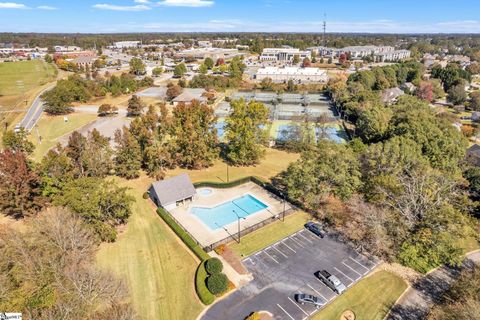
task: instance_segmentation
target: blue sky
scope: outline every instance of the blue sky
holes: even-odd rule
[[[249,32],[263,31],[268,32],[321,32],[323,15],[327,14],[328,32],[440,33],[480,33],[480,0],[343,0],[337,1],[327,0],[5,0],[0,0],[0,32],[89,32],[93,33],[136,32],[191,32],[195,31],[220,32],[244,31]]]

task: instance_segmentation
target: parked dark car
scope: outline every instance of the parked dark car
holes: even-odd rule
[[[310,222],[309,222],[304,225],[304,226],[306,229],[310,231],[316,235],[321,238],[324,238],[325,234],[325,232],[323,231],[318,223]]]
[[[346,290],[346,286],[335,276],[330,274],[327,270],[316,271],[315,275],[332,290],[336,293],[340,295],[341,294]]]
[[[296,294],[295,296],[295,300],[300,304],[311,304],[316,306],[319,307],[323,306],[323,304],[319,298],[312,295],[306,294]]]

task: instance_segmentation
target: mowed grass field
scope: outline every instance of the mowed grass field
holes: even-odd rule
[[[43,113],[35,129],[33,129],[29,138],[36,146],[33,156],[35,161],[39,162],[42,158],[50,149],[56,145],[61,137],[76,130],[98,118],[96,114],[76,113],[65,116],[68,120],[66,123],[63,116],[50,116]],[[42,138],[40,143],[39,135]]]
[[[370,276],[361,281],[352,287],[326,307],[310,319],[315,320],[321,320],[325,319],[332,320],[340,319],[343,312],[347,310],[351,310],[355,313],[356,319],[363,320],[382,320],[399,297],[407,289],[407,283],[399,277],[389,272],[383,270],[374,273]]]
[[[97,256],[98,265],[105,270],[110,270],[126,283],[130,289],[133,305],[142,319],[195,319],[204,307],[198,300],[194,287],[194,280],[195,272],[199,262],[182,242],[155,212],[155,208],[150,200],[143,200],[142,195],[154,180],[143,176],[139,179],[128,181],[117,179],[122,185],[131,188],[130,192],[135,198],[133,213],[128,222],[125,229],[114,244],[102,244]],[[255,167],[231,168],[231,180],[252,175],[256,175],[266,179],[270,178],[286,168],[290,162],[297,159],[298,155],[268,149],[265,160]],[[173,176],[186,171],[194,182],[205,181],[220,181],[225,178],[226,164],[219,160],[210,169],[199,171],[193,171],[177,169],[167,172],[167,176]]]
[[[131,181],[120,180],[122,185],[132,188],[130,192],[135,198],[133,213],[124,231],[113,244],[102,244],[97,256],[98,265],[102,268],[112,272],[125,282],[130,290],[133,305],[141,319],[179,319],[195,319],[203,308],[195,293],[194,284],[195,271],[199,263],[181,241],[156,213],[153,205],[150,200],[143,199],[142,194],[148,187],[152,180],[143,176],[143,178]]]
[[[248,256],[255,252],[264,248],[302,229],[305,223],[311,219],[310,215],[302,211],[298,211],[286,217],[284,222],[278,220],[256,231],[242,237],[240,244],[233,242],[228,245],[236,254],[242,257]]]
[[[48,64],[40,60],[27,61],[0,63],[0,112],[0,125],[3,129],[6,121],[9,127],[14,126],[16,122],[20,120],[23,115],[22,112],[14,112],[12,111],[26,109],[30,103],[35,97],[46,85],[46,84],[55,80],[57,76],[57,69],[52,64]],[[28,101],[26,106],[24,100]]]

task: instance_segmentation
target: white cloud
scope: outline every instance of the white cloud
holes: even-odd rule
[[[148,4],[152,3],[149,1],[151,0],[134,0],[135,3]]]
[[[38,6],[37,9],[44,10],[58,10],[58,8],[46,5],[40,5],[42,6]]]
[[[28,7],[23,4],[10,2],[0,2],[0,9],[27,9]]]
[[[156,4],[163,6],[168,6],[172,7],[176,6],[181,7],[209,7],[213,5],[215,1],[207,0],[164,0],[159,2]]]
[[[93,8],[105,10],[122,11],[130,11],[134,12],[150,10],[151,8],[145,5],[124,6],[123,6],[108,4],[94,4]]]

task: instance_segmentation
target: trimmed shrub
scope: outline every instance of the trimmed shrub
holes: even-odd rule
[[[210,257],[190,236],[190,235],[185,232],[175,221],[170,215],[170,214],[163,209],[158,207],[157,212],[160,216],[180,238],[194,253],[200,260],[204,261],[209,259]]]
[[[216,257],[208,259],[205,263],[206,270],[210,276],[216,274],[221,273],[223,269],[223,265],[221,261],[217,258],[214,258]]]
[[[208,276],[207,272],[205,268],[205,262],[202,262],[198,267],[196,272],[195,279],[195,286],[196,292],[199,298],[204,305],[209,305],[213,303],[215,299],[214,295],[207,289],[206,284],[207,276]]]
[[[208,277],[206,282],[208,290],[213,294],[215,295],[219,295],[226,291],[228,288],[228,279],[226,275],[222,273],[217,273],[219,274],[214,274]]]
[[[147,193],[146,191],[143,195],[143,199],[148,199],[149,197],[148,191]]]

